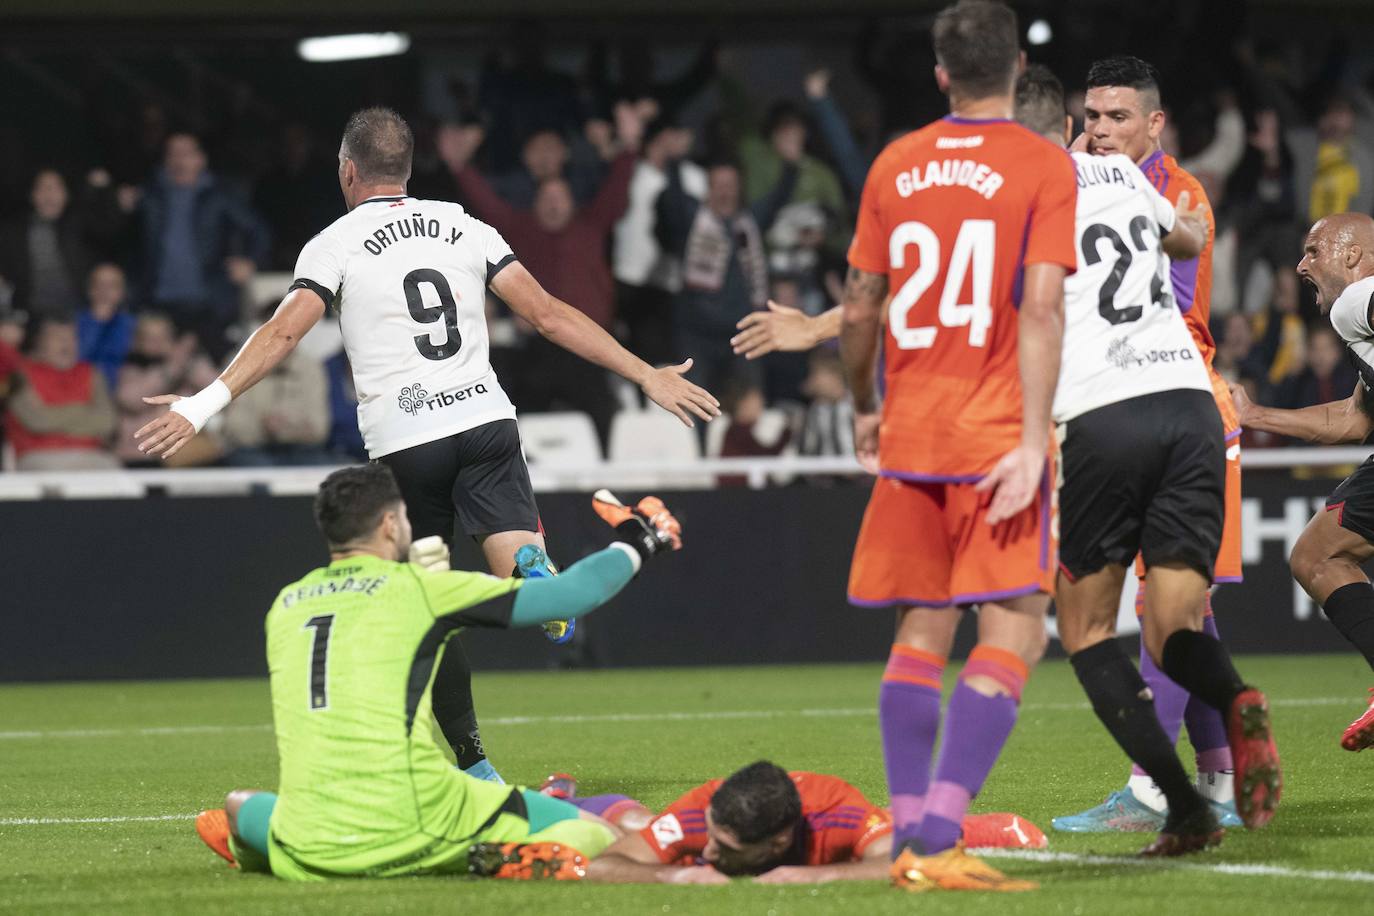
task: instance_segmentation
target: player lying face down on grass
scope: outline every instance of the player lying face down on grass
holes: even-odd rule
[[[1096,155],[1079,150],[1071,156],[1079,179],[1074,228],[1080,258],[1064,289],[1065,328],[1062,361],[1052,410],[1061,451],[1059,576],[1056,591],[1061,641],[1096,713],[1121,747],[1161,787],[1170,810],[1158,838],[1142,855],[1171,857],[1218,843],[1223,835],[1216,814],[1188,777],[1157,717],[1148,686],[1115,639],[1116,611],[1127,568],[1141,555],[1146,568],[1143,642],[1153,660],[1175,682],[1228,717],[1238,813],[1248,827],[1267,823],[1279,799],[1281,777],[1263,694],[1243,684],[1220,641],[1203,631],[1203,602],[1221,542],[1225,464],[1224,430],[1203,359],[1163,280],[1166,261],[1161,241],[1177,232],[1188,239],[1185,248],[1167,247],[1172,253],[1196,257],[1206,237],[1206,225],[1181,197],[1179,213],[1150,183],[1126,154]],[[1068,138],[1062,85],[1047,69],[1036,67],[1023,74],[1018,83],[1016,118],[1060,145]],[[1140,256],[1131,256],[1123,239],[1130,238]]]
[[[631,509],[603,490],[593,499],[596,512],[616,530],[613,543],[550,579],[515,579],[447,569],[447,547],[441,542],[412,544],[406,509],[391,471],[379,464],[336,470],[322,484],[315,502],[316,521],[329,546],[332,562],[282,589],[266,618],[267,650],[280,775],[276,793],[245,789],[229,794],[225,809],[205,812],[197,819],[197,832],[220,855],[245,867],[292,880],[466,872],[473,844],[556,843],[594,856],[612,841],[618,832],[602,819],[546,795],[475,779],[452,767],[429,728],[433,676],[450,637],[462,627],[531,627],[570,611],[586,614],[611,599],[637,574],[644,560],[681,547],[680,525],[657,498],[647,498]]]
[[[1374,219],[1364,213],[1343,213],[1320,219],[1308,233],[1296,273],[1315,290],[1318,305],[1343,340],[1360,377],[1352,394],[1345,400],[1293,410],[1264,407],[1252,403],[1241,386],[1231,388],[1243,425],[1323,444],[1367,442],[1374,429],[1374,314]],[[1313,517],[1294,546],[1289,563],[1294,576],[1338,630],[1374,666],[1374,588],[1360,566],[1374,556],[1374,458],[1370,458],[1338,486],[1326,502],[1325,509]],[[1354,752],[1374,746],[1374,694],[1372,690],[1368,707],[1342,734],[1341,746]]]
[[[838,777],[810,772],[786,771],[768,761],[757,761],[727,777],[702,783],[656,814],[628,795],[612,794],[578,797],[576,779],[563,773],[551,776],[539,791],[571,802],[583,811],[604,817],[625,834],[587,865],[586,880],[613,883],[720,884],[735,876],[752,875],[760,883],[812,883],[839,880],[876,880],[888,877],[892,846],[892,820],[890,812],[873,804],[857,789]],[[963,825],[964,842],[972,847],[1010,846],[1042,849],[1046,838],[1035,826],[1011,814],[966,815]]]

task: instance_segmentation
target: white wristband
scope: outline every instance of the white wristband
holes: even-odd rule
[[[608,546],[622,550],[630,559],[633,567],[634,573],[638,574],[642,565],[642,558],[639,552],[630,545],[620,541],[613,541]]]
[[[211,418],[231,402],[232,394],[223,381],[218,378],[195,395],[178,400],[171,405],[171,410],[180,414],[191,422],[198,434]]]

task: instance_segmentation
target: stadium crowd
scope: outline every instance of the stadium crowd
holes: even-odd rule
[[[719,395],[732,419],[706,450],[726,455],[850,455],[850,415],[842,372],[831,348],[752,361],[731,353],[737,322],[770,303],[814,317],[838,301],[855,209],[869,162],[889,137],[938,113],[940,98],[890,92],[913,63],[864,37],[855,68],[876,94],[865,112],[835,102],[826,69],[810,72],[789,98],[756,99],[738,68],[738,52],[707,41],[679,73],[665,80],[646,46],[592,52],[581,74],[562,73],[536,54],[494,53],[472,84],[454,82],[446,117],[411,117],[418,134],[413,196],[457,200],[504,235],[532,274],[550,291],[581,309],[651,363],[694,358],[693,378]],[[148,394],[194,392],[207,383],[284,292],[301,245],[343,212],[331,149],[338,139],[300,121],[280,126],[271,163],[177,126],[157,104],[148,103],[96,164],[33,163],[27,198],[0,202],[0,393],[4,401],[4,467],[23,469],[111,468],[142,463],[130,435],[156,411],[141,401]],[[1366,75],[1347,65],[1304,76],[1282,53],[1256,50],[1242,41],[1232,51],[1227,83],[1202,98],[1175,99],[1163,145],[1205,183],[1217,215],[1213,317],[1218,369],[1267,404],[1293,408],[1339,398],[1356,384],[1339,342],[1293,274],[1303,228],[1328,213],[1374,210],[1374,100]],[[314,464],[363,457],[349,370],[337,341],[303,348],[172,462],[179,465]],[[488,304],[494,366],[521,412],[580,410],[592,418],[604,448],[615,413],[638,405],[604,372],[546,342],[492,299]],[[1257,433],[1249,445],[1284,444]],[[702,99],[717,101],[704,118]]]

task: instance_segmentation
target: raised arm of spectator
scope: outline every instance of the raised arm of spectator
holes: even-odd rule
[[[656,215],[655,231],[665,248],[675,253],[680,253],[684,247],[701,203],[684,189],[681,177],[681,160],[669,162],[666,168],[667,182],[655,205]]]
[[[811,112],[821,136],[833,159],[850,200],[855,202],[861,195],[869,164],[857,145],[847,122],[829,94],[829,71],[821,69],[808,74],[805,81],[805,89]]]
[[[234,232],[237,250],[233,254],[253,261],[255,265],[261,266],[266,263],[270,249],[271,233],[265,221],[249,203],[232,194],[226,194],[225,214]]]
[[[1215,121],[1214,137],[1211,143],[1196,155],[1181,163],[1182,167],[1189,171],[1210,173],[1223,183],[1240,161],[1246,149],[1246,135],[1244,118],[1233,96],[1227,92],[1222,97]]]
[[[611,371],[639,386],[650,399],[677,417],[687,426],[693,426],[692,415],[707,421],[719,415],[719,403],[710,393],[687,380],[684,375],[692,366],[691,358],[679,365],[655,369],[628,351],[586,314],[548,293],[519,261],[512,261],[500,270],[491,281],[490,288],[519,316],[532,324],[542,336],[579,357]]]
[[[629,203],[629,187],[637,162],[637,156],[644,125],[641,119],[629,103],[622,102],[617,104],[615,112],[616,136],[622,150],[612,161],[610,168],[595,197],[586,208],[586,215],[593,223],[604,231],[609,231],[623,215]]]
[[[749,206],[761,233],[767,233],[780,211],[790,200],[796,188],[799,174],[799,166],[796,160],[784,160],[778,182],[768,193]]]

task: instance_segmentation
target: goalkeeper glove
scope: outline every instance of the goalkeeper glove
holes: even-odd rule
[[[617,540],[632,546],[644,560],[667,550],[677,550],[682,548],[681,525],[658,497],[644,497],[636,507],[628,507],[605,488],[594,493],[593,506],[598,515],[616,530]]]
[[[440,535],[433,535],[415,541],[411,544],[409,552],[409,562],[431,572],[450,571],[450,552],[446,542]]]

